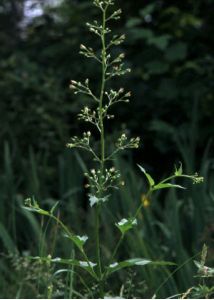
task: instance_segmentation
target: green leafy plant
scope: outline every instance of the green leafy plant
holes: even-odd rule
[[[128,103],[131,93],[126,91],[122,87],[117,90],[109,88],[109,81],[113,78],[124,75],[131,71],[123,63],[124,56],[123,52],[114,57],[110,48],[120,45],[125,39],[124,35],[114,35],[109,27],[110,22],[119,19],[121,14],[120,9],[114,11],[111,7],[115,4],[113,0],[94,0],[93,3],[101,11],[101,22],[97,21],[86,24],[90,31],[97,36],[100,41],[101,46],[101,50],[97,51],[89,47],[82,44],[80,47],[80,53],[86,57],[94,59],[100,65],[101,75],[100,90],[94,92],[91,87],[89,78],[83,82],[72,80],[70,86],[74,93],[87,95],[92,101],[92,107],[85,106],[78,115],[79,119],[91,124],[99,135],[99,150],[95,147],[92,141],[92,135],[91,131],[84,132],[81,137],[74,136],[67,145],[68,148],[77,148],[86,150],[90,153],[94,161],[94,168],[84,174],[88,181],[87,187],[90,189],[89,198],[89,204],[95,211],[95,222],[94,226],[95,236],[95,260],[92,262],[85,248],[86,243],[90,242],[90,238],[86,235],[81,236],[77,234],[65,225],[55,213],[58,202],[49,210],[42,209],[36,200],[30,198],[25,201],[25,208],[36,213],[46,216],[56,221],[63,231],[65,238],[69,239],[77,248],[82,258],[78,259],[52,258],[51,256],[31,258],[40,260],[44,262],[74,266],[78,267],[87,272],[98,287],[98,296],[102,298],[105,296],[105,290],[106,282],[111,274],[124,268],[136,266],[156,266],[173,265],[173,263],[162,261],[154,261],[149,258],[130,258],[123,261],[116,261],[118,250],[127,233],[137,225],[137,218],[141,211],[142,207],[147,205],[151,199],[152,193],[160,189],[173,188],[185,188],[182,186],[171,182],[175,179],[180,178],[190,179],[195,183],[200,183],[204,179],[197,174],[191,175],[187,175],[183,174],[182,165],[176,170],[173,175],[157,183],[155,181],[150,174],[147,173],[143,167],[138,166],[148,180],[148,190],[138,208],[132,217],[125,217],[115,223],[120,233],[120,238],[116,243],[111,255],[106,264],[102,254],[101,249],[100,221],[103,208],[110,199],[112,189],[118,189],[124,185],[119,171],[113,165],[112,161],[119,152],[128,149],[134,149],[139,147],[140,137],[130,138],[123,132],[114,144],[114,148],[110,153],[106,145],[105,124],[114,117],[111,110],[115,104]]]

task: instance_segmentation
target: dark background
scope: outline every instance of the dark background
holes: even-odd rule
[[[33,1],[32,10],[39,2],[44,12],[39,16],[32,18],[25,10],[25,0],[0,0],[0,159],[1,175],[0,179],[1,209],[0,215],[2,251],[10,251],[14,246],[20,252],[34,248],[34,244],[31,239],[32,233],[24,221],[20,206],[25,197],[34,195],[46,206],[60,198],[66,219],[69,223],[69,213],[78,209],[80,228],[84,228],[88,204],[82,174],[86,166],[91,164],[90,158],[83,153],[72,153],[64,148],[71,136],[80,134],[85,125],[77,121],[77,115],[88,99],[73,95],[69,88],[69,80],[91,78],[95,89],[98,88],[99,70],[94,62],[81,57],[78,53],[80,43],[91,45],[95,48],[100,46],[88,31],[84,23],[97,17],[97,10],[91,5],[91,1],[62,1],[56,7],[43,1]],[[142,164],[158,178],[173,171],[173,164],[182,160],[186,173],[204,172],[207,182],[203,189],[203,195],[194,205],[199,206],[192,211],[200,211],[204,208],[203,217],[196,214],[194,218],[184,217],[184,236],[183,246],[190,254],[200,247],[203,234],[207,236],[205,242],[213,241],[213,224],[211,220],[213,200],[213,145],[212,141],[214,134],[214,45],[214,6],[212,0],[160,1],[134,1],[117,1],[116,6],[123,9],[122,19],[113,26],[116,33],[126,33],[126,40],[119,50],[126,53],[125,64],[132,68],[132,73],[113,82],[112,86],[125,88],[132,91],[131,104],[115,107],[116,118],[106,126],[110,142],[122,129],[134,136],[140,136],[142,140],[140,149],[128,153],[121,157],[122,161],[126,159],[133,170],[137,172],[136,163]],[[166,208],[163,199],[160,208],[163,212]],[[188,197],[193,198],[194,191],[190,190]],[[191,230],[188,235],[185,229]],[[210,197],[207,203],[205,197]],[[189,242],[190,235],[193,242]]]

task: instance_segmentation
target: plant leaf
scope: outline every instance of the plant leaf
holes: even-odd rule
[[[175,188],[186,189],[180,185],[173,184],[169,183],[162,183],[155,185],[153,188],[153,190],[157,190],[167,188]]]
[[[39,208],[31,207],[23,206],[21,207],[28,211],[33,212],[35,212],[39,214],[49,216],[50,215],[49,212]]]
[[[106,202],[108,200],[109,196],[110,195],[104,196],[106,197],[99,198],[94,195],[89,195],[89,199],[90,205],[91,207],[96,204],[100,202]]]
[[[138,166],[140,169],[145,175],[149,183],[150,187],[153,187],[155,185],[155,181],[154,180],[151,176],[151,175],[146,172],[146,171],[142,166],[138,165]]]
[[[123,268],[135,266],[144,266],[149,264],[154,266],[158,265],[160,266],[171,265],[175,265],[174,263],[162,261],[152,261],[148,259],[142,258],[131,258],[133,259],[124,260],[126,261],[112,263],[108,268],[108,274],[110,274]]]
[[[73,235],[67,235],[66,233],[65,237],[66,237],[74,242],[74,243],[82,252],[83,248],[83,247],[85,243],[88,239],[88,236],[84,235],[85,236]]]
[[[177,168],[175,165],[175,173],[173,173],[177,176],[181,176],[183,173],[182,163],[180,163],[180,165],[178,169]]]
[[[48,257],[42,257],[36,256],[38,257],[30,257],[28,258],[34,260],[38,260],[40,261],[49,263],[50,262],[54,263],[70,265],[75,266],[81,267],[82,268],[89,272],[93,277],[96,277],[96,275],[93,271],[92,273],[94,267],[96,266],[96,263],[94,263],[90,261],[89,262],[85,261],[81,261],[74,259],[63,259],[58,257],[51,259]]]
[[[135,218],[131,218],[127,219],[123,218],[122,220],[115,224],[118,227],[122,234],[126,234],[124,233],[133,228],[133,226],[137,225],[137,219]]]

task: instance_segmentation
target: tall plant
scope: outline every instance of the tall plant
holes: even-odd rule
[[[131,70],[125,67],[123,62],[124,54],[122,53],[116,56],[112,55],[112,48],[121,44],[125,40],[125,35],[114,35],[109,27],[110,22],[120,19],[121,9],[113,10],[114,0],[94,0],[93,3],[101,13],[101,21],[96,21],[86,24],[90,31],[97,36],[100,41],[101,47],[100,51],[96,51],[90,47],[83,45],[80,46],[80,53],[87,57],[95,60],[99,66],[101,71],[100,89],[95,92],[92,90],[89,78],[83,82],[71,80],[70,88],[76,93],[84,94],[91,98],[93,102],[93,108],[86,106],[82,109],[79,115],[79,119],[92,124],[99,134],[100,138],[100,143],[99,150],[96,149],[91,141],[92,132],[88,131],[83,133],[82,137],[73,137],[66,147],[84,149],[90,153],[94,159],[95,165],[93,169],[84,175],[88,178],[88,187],[90,188],[89,201],[90,205],[95,211],[95,223],[94,228],[96,240],[95,245],[96,255],[95,262],[92,262],[88,256],[85,249],[85,244],[88,239],[88,235],[80,236],[69,229],[55,214],[56,205],[49,211],[42,209],[34,199],[27,199],[25,208],[43,215],[48,216],[56,221],[61,227],[66,237],[73,242],[80,252],[84,260],[67,259],[46,257],[40,257],[41,260],[77,266],[88,272],[99,287],[99,297],[103,298],[105,295],[105,285],[108,278],[111,274],[125,267],[150,265],[160,265],[169,264],[166,262],[152,261],[148,258],[133,258],[120,262],[116,261],[117,252],[127,232],[137,225],[137,218],[143,206],[146,206],[153,192],[159,189],[168,188],[182,188],[182,186],[170,183],[174,178],[181,177],[185,177],[191,179],[195,183],[201,182],[202,178],[195,175],[191,176],[183,174],[181,165],[173,175],[158,183],[140,166],[140,168],[147,178],[149,187],[142,202],[134,215],[130,218],[125,218],[115,223],[116,226],[120,232],[120,239],[115,243],[115,247],[107,264],[105,266],[101,251],[100,230],[100,221],[103,207],[111,197],[110,190],[113,188],[118,188],[124,184],[121,178],[120,172],[113,167],[112,161],[119,152],[126,149],[134,148],[138,148],[140,140],[139,137],[133,138],[128,138],[124,132],[115,143],[114,148],[110,154],[106,146],[105,123],[115,117],[111,114],[110,110],[115,104],[128,103],[131,93],[125,91],[123,87],[116,90],[110,88],[109,83],[112,78],[124,75]]]

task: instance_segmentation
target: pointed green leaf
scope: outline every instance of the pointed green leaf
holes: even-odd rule
[[[182,163],[180,163],[180,165],[178,169],[177,168],[175,165],[175,173],[173,173],[177,176],[181,176],[183,173]]]
[[[65,235],[65,237],[66,237],[74,242],[74,243],[82,252],[83,248],[83,247],[85,243],[88,239],[88,236],[84,235],[85,236],[73,235]]]
[[[35,212],[39,214],[49,216],[50,215],[49,212],[39,208],[31,207],[22,206],[22,208],[23,208],[28,211],[33,212]]]
[[[122,220],[115,224],[118,227],[122,234],[126,234],[124,233],[133,228],[133,226],[137,225],[137,219],[135,218],[131,218],[127,219],[123,218]]]
[[[53,258],[46,257],[42,257],[36,256],[38,257],[29,257],[29,259],[42,261],[43,262],[49,262],[61,264],[65,264],[67,265],[80,267],[84,269],[90,273],[93,277],[96,277],[96,275],[93,270],[93,269],[96,265],[97,264],[90,261],[81,261],[73,259],[63,259],[58,257],[51,259]]]
[[[146,171],[142,166],[138,165],[138,166],[140,169],[145,175],[149,183],[150,187],[153,187],[155,185],[155,181],[154,180],[151,176],[151,175],[146,172]]]
[[[126,261],[112,263],[108,268],[108,274],[110,274],[123,268],[135,266],[144,266],[149,264],[155,266],[175,265],[174,263],[162,261],[152,261],[148,259],[140,258],[131,258],[133,259],[124,260]]]
[[[153,187],[153,190],[157,190],[167,188],[176,188],[185,189],[185,188],[179,185],[168,183],[161,183],[159,184],[158,184]]]

